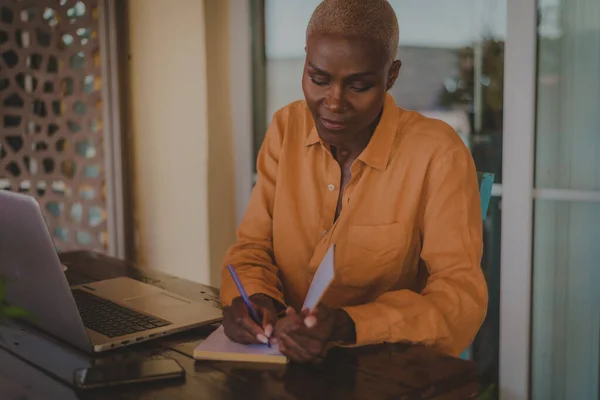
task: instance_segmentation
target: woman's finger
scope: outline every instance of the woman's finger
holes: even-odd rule
[[[240,330],[235,334],[237,334],[235,342],[239,343],[244,344],[260,344],[261,342],[255,337],[251,334],[246,331]]]
[[[324,344],[317,338],[312,337],[303,335],[298,332],[292,334],[287,335],[292,339],[312,357],[317,357],[321,356],[324,346]]]
[[[241,326],[238,322],[238,319],[243,318],[235,315],[235,311],[230,307],[226,307],[224,311],[223,325],[226,336],[230,338],[232,341],[245,344],[254,344],[259,343],[258,339]]]
[[[242,318],[237,321],[239,326],[247,333],[256,339],[257,342],[265,344],[268,343],[268,339],[266,335],[261,326],[257,324],[248,316]]]
[[[249,313],[246,305],[241,298],[236,298],[232,303],[232,307],[235,318],[235,322],[240,329],[246,332],[255,338],[254,343],[267,343],[268,340],[262,327],[258,324],[252,320]]]
[[[277,314],[274,306],[272,307],[268,307],[260,309],[259,312],[262,316],[262,326],[266,337],[269,338],[273,335],[273,331],[276,323],[277,323]]]
[[[301,363],[305,363],[310,362],[312,358],[311,354],[304,349],[293,339],[289,336],[284,333],[280,335],[280,351],[290,359],[290,360]]]

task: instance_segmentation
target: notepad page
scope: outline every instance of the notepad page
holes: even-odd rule
[[[302,308],[303,309],[307,308],[311,310],[316,306],[332,281],[334,277],[334,246],[332,245],[328,250],[315,273],[304,302]]]
[[[199,359],[225,360],[234,361],[279,362],[286,362],[285,356],[281,354],[277,345],[268,346],[261,344],[255,344],[247,345],[234,342],[229,339],[225,334],[223,325],[218,328],[202,342],[198,345],[194,351],[194,358]]]

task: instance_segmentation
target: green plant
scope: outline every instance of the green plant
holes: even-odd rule
[[[479,399],[482,400],[497,400],[497,394],[496,389],[494,384],[489,384],[486,388],[481,391]]]
[[[9,304],[6,299],[7,286],[9,281],[4,277],[0,275],[0,325],[4,323],[10,319],[32,319],[33,315],[28,311],[18,306]]]

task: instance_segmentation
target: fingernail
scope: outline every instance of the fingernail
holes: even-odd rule
[[[263,334],[262,334],[258,334],[256,337],[258,338],[256,339],[265,344],[269,343],[268,342],[267,336],[266,338]]]
[[[316,322],[316,318],[313,316],[309,316],[304,319],[304,324],[305,322],[306,327],[311,328],[315,326],[317,321]]]
[[[285,312],[286,314],[287,315],[293,311],[293,309],[290,305],[289,307],[287,307]]]
[[[270,338],[273,332],[273,328],[271,324],[268,324],[264,329],[266,337]]]

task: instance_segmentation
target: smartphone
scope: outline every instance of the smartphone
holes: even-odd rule
[[[181,379],[185,377],[185,371],[181,365],[174,359],[156,359],[154,360],[142,360],[128,361],[121,363],[114,363],[77,370],[74,374],[74,382],[77,387],[83,389],[98,388],[140,382],[146,382],[169,379]]]

